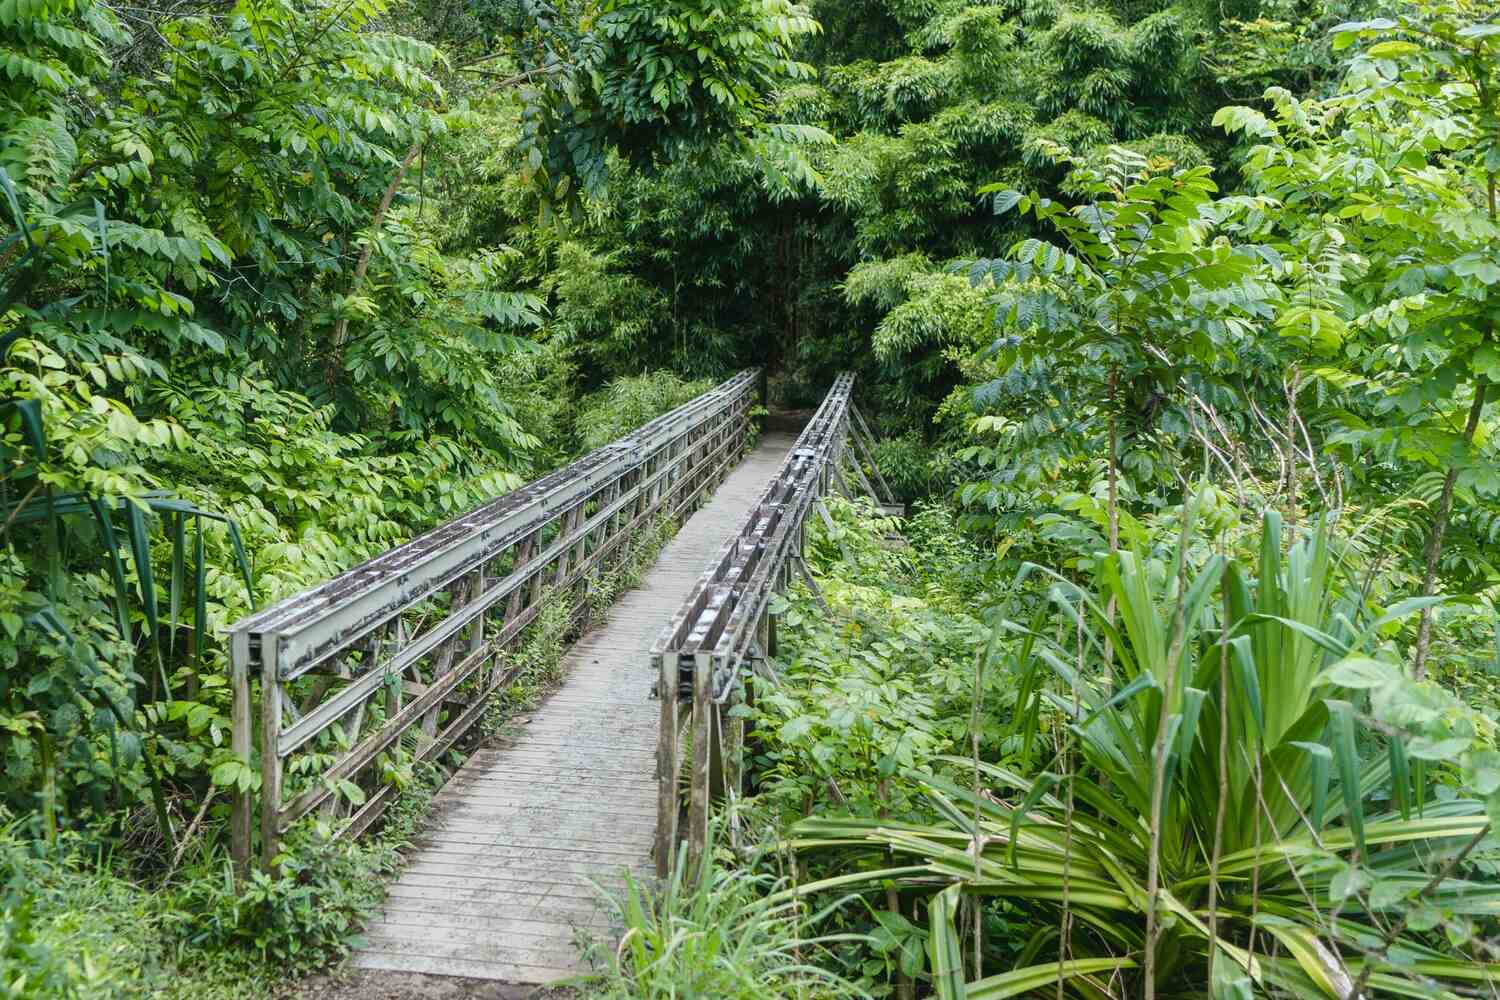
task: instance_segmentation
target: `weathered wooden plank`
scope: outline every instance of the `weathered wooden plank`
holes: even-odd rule
[[[622,848],[619,844],[591,841],[583,842],[587,847],[581,846],[579,841],[573,839],[565,846],[521,845],[495,842],[493,838],[481,840],[461,840],[455,837],[445,837],[440,841],[423,844],[425,858],[473,864],[487,864],[529,861],[535,865],[549,865],[579,856],[587,857],[600,870],[611,872],[620,869],[633,868],[639,866],[639,851]]]
[[[448,956],[434,957],[411,955],[393,955],[371,951],[357,954],[353,963],[358,967],[367,969],[411,972],[539,984],[544,984],[578,975],[580,970],[576,967],[556,968],[541,966],[522,966],[511,963],[478,961],[452,958]]]
[[[518,890],[504,894],[503,910],[507,912],[550,923],[571,923],[578,919],[591,919],[602,910],[596,893],[586,896],[544,892],[540,890],[525,892]],[[404,913],[407,906],[416,910],[441,901],[455,912],[474,912],[483,904],[492,912],[501,907],[493,885],[485,885],[481,891],[470,890],[462,896],[449,886],[423,884],[403,887],[401,893],[393,893],[390,899],[400,902]]]
[[[569,861],[551,860],[544,863],[521,856],[497,854],[491,857],[477,858],[471,854],[456,856],[440,853],[429,848],[406,869],[415,874],[446,875],[468,878],[479,872],[504,872],[508,880],[527,885],[548,885],[588,887],[586,879],[623,877],[623,873],[639,864],[620,863],[615,857],[605,861]]]
[[[576,948],[572,935],[561,939],[548,937],[494,941],[488,938],[476,946],[464,942],[448,928],[401,927],[396,933],[372,932],[369,947],[391,954],[411,953],[429,955],[444,955],[473,960],[557,967],[564,967],[575,960]]]
[[[435,931],[450,936],[457,932],[480,930],[493,940],[534,941],[544,942],[555,941],[581,929],[597,933],[607,931],[611,928],[608,919],[603,917],[553,923],[518,917],[499,919],[489,915],[449,915],[441,913],[412,914],[400,920],[382,919],[371,925],[366,932],[370,939],[403,936],[420,939],[425,931]]]
[[[434,904],[441,904],[453,912],[473,912],[483,907],[486,912],[494,912],[498,907],[494,886],[490,884],[476,885],[466,883],[457,889],[449,882],[424,877],[401,883],[391,889],[390,900],[399,900],[404,910],[425,911]],[[504,910],[511,913],[526,914],[540,921],[570,923],[576,918],[591,918],[595,914],[602,912],[597,895],[562,895],[538,889],[528,892],[519,890],[508,893],[504,899]]]
[[[598,892],[585,878],[577,877],[565,882],[538,880],[528,872],[512,872],[511,877],[491,876],[480,877],[464,872],[441,872],[413,869],[403,874],[399,884],[448,891],[451,896],[471,899],[490,898],[497,910],[512,907],[522,907],[563,902],[589,909],[598,908]],[[388,916],[399,909],[389,900],[381,912]],[[401,897],[393,895],[391,899],[396,900]]]
[[[648,778],[642,781],[638,775],[608,774],[592,775],[585,771],[576,771],[558,777],[566,782],[566,787],[555,786],[540,791],[567,799],[576,799],[591,788],[606,790],[622,787],[640,786],[654,789],[656,783]],[[465,787],[465,801],[472,801],[477,798],[494,797],[503,798],[513,794],[518,784],[535,778],[534,772],[523,769],[508,769],[485,775],[485,780],[468,783]]]
[[[403,906],[400,914],[378,918],[390,920],[457,921],[464,924],[495,920],[493,900],[485,898],[459,900],[432,892],[424,896],[421,889],[410,889],[403,897]],[[508,919],[522,920],[534,925],[562,927],[608,925],[611,917],[593,903],[570,905],[564,902],[556,905],[538,903],[526,905],[513,904],[505,911]]]

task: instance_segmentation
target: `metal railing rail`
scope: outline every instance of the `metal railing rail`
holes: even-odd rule
[[[254,805],[259,802],[262,864],[270,868],[289,825],[317,809],[336,822],[338,836],[354,836],[366,829],[395,799],[396,786],[371,772],[399,740],[421,761],[435,760],[481,718],[491,695],[513,681],[520,669],[505,660],[553,594],[569,600],[574,621],[586,618],[588,580],[627,558],[637,530],[662,517],[679,519],[720,482],[743,452],[759,374],[750,369],[608,446],[325,582],[234,623],[229,632],[234,696],[232,749],[248,764],[259,733],[261,788],[236,796],[232,826],[233,855],[242,872],[250,864]],[[259,679],[258,713],[252,683]]]
[[[833,488],[852,498],[851,479],[882,507],[894,503],[873,461],[873,440],[852,402],[853,375],[844,372],[838,378],[759,500],[702,574],[682,606],[661,633],[650,654],[662,703],[657,765],[659,790],[656,856],[658,874],[665,878],[674,859],[683,804],[679,788],[680,751],[684,738],[681,706],[686,703],[692,753],[687,807],[689,867],[693,871],[706,846],[710,799],[741,786],[744,718],[728,710],[749,696],[751,674],[777,684],[771,659],[775,653],[775,621],[769,610],[772,596],[786,586],[794,569],[813,585],[803,557],[804,524],[814,510],[829,518],[819,501]]]

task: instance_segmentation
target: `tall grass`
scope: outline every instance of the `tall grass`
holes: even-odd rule
[[[624,933],[614,951],[594,953],[593,959],[605,969],[590,996],[603,1000],[763,1000],[774,997],[790,1000],[833,1000],[866,996],[861,991],[816,963],[827,946],[858,938],[848,935],[809,935],[808,930],[844,901],[811,915],[801,901],[775,894],[784,885],[773,875],[756,873],[750,868],[725,867],[716,862],[713,851],[706,851],[698,872],[689,870],[686,844],[682,844],[671,878],[658,888],[627,875],[623,891],[606,895],[608,908]]]

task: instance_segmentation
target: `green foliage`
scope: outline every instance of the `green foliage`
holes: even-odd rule
[[[302,841],[287,852],[287,868],[274,877],[257,872],[248,884],[236,884],[223,849],[210,844],[157,884],[144,884],[115,859],[72,834],[62,834],[57,845],[45,849],[9,824],[0,838],[0,966],[9,995],[42,998],[223,998],[269,994],[276,981],[346,954],[383,895],[382,881],[401,863],[399,851],[426,817],[427,794],[405,795],[378,837],[358,844],[331,841],[327,828],[298,829]],[[421,788],[430,790],[434,775],[426,774]]]
[[[1494,261],[1500,158],[1493,127],[1500,60],[1489,21],[1462,4],[1415,4],[1395,18],[1344,24],[1335,29],[1335,49],[1367,45],[1350,63],[1339,94],[1324,101],[1302,101],[1280,88],[1268,92],[1274,116],[1245,108],[1225,108],[1215,120],[1253,140],[1247,171],[1256,187],[1298,208],[1261,224],[1302,258],[1290,307],[1277,316],[1276,331],[1316,358],[1315,376],[1347,397],[1348,405],[1331,413],[1329,441],[1357,461],[1370,454],[1383,463],[1412,462],[1442,471],[1424,552],[1421,593],[1432,593],[1437,585],[1458,488],[1493,497],[1500,488],[1500,469],[1484,417],[1489,393],[1500,368],[1494,312],[1500,269]],[[1420,677],[1426,666],[1431,637],[1431,611],[1425,612],[1414,653],[1414,669]]]
[[[660,293],[620,266],[618,252],[596,253],[582,243],[567,242],[558,246],[556,271],[549,277],[556,303],[550,328],[552,335],[570,345],[600,371],[626,373],[636,367],[641,343],[650,340],[666,321],[665,306]]]
[[[592,288],[618,290],[624,304],[594,329],[588,350],[613,373],[632,370],[630,347],[678,370],[706,374],[763,359],[788,371],[794,384],[825,385],[832,372],[853,365],[893,431],[916,429],[953,387],[961,351],[983,320],[943,267],[1032,233],[1032,227],[991,216],[975,190],[994,179],[1057,197],[1065,174],[1045,149],[1066,143],[1086,157],[1113,143],[1187,167],[1203,167],[1225,142],[1210,126],[1213,72],[1199,56],[1218,36],[1202,29],[1209,11],[1154,5],[874,3],[813,5],[811,11],[829,30],[803,37],[795,55],[817,69],[816,78],[788,69],[769,92],[750,141],[712,139],[721,126],[699,118],[699,70],[720,57],[718,48],[644,72],[614,96],[612,119],[597,123],[597,136],[609,135],[622,116],[639,115],[641,139],[626,140],[624,168],[613,171],[607,211],[579,213],[568,237],[619,274]],[[546,138],[556,116],[566,117],[572,97],[553,100],[557,89],[601,94],[613,77],[580,84],[575,69],[595,57],[569,26],[529,34],[558,67],[527,97],[530,168],[555,190],[561,173],[605,168],[593,147],[559,145]],[[634,48],[637,67],[678,43],[671,38],[685,15],[665,9],[651,31],[642,31],[634,8],[609,7],[592,23],[620,25],[608,59]],[[862,273],[918,258],[930,261],[929,276],[892,295],[861,295]],[[628,152],[653,136],[671,145],[680,126],[663,130],[658,115],[693,130],[692,157],[648,164]],[[664,112],[647,91],[658,90],[666,100],[687,102]],[[516,65],[540,73],[547,64],[529,54]],[[746,15],[723,8],[726,25]],[[753,29],[739,39],[753,53]]]
[[[128,996],[123,985],[158,973],[151,947],[152,930],[143,897],[128,884],[71,852],[72,842],[61,850],[41,851],[18,836],[13,822],[0,833],[0,967],[0,987],[9,998],[111,998]]]
[[[1157,429],[1175,426],[1180,434],[1202,421],[1194,405],[1255,335],[1255,322],[1275,293],[1264,280],[1262,264],[1279,267],[1280,256],[1266,247],[1239,244],[1231,238],[1240,214],[1257,206],[1247,198],[1213,199],[1216,189],[1207,166],[1182,170],[1120,147],[1111,147],[1100,164],[1079,163],[1060,150],[1061,161],[1077,164],[1069,185],[1088,196],[1086,202],[1070,208],[1040,194],[988,187],[996,213],[1031,214],[1054,229],[1059,240],[1029,238],[1016,243],[1004,259],[974,261],[968,268],[972,284],[992,288],[997,336],[986,351],[994,378],[976,388],[973,399],[982,413],[991,403],[1038,397],[1043,405],[1016,419],[985,414],[974,429],[1001,435],[1001,448],[970,449],[960,457],[990,467],[990,482],[967,485],[960,495],[969,503],[997,509],[1017,476],[1034,476],[1038,449],[1042,467],[1055,476],[1087,449],[1078,444],[1102,439],[1105,461],[1109,542],[1116,543],[1121,467],[1128,469],[1139,486],[1153,487]],[[1135,454],[1121,454],[1122,437],[1146,445]]]
[[[984,626],[970,614],[960,576],[978,563],[978,555],[961,540],[939,507],[923,511],[913,547],[889,547],[885,539],[895,523],[871,518],[868,509],[829,498],[832,531],[818,523],[808,528],[808,554],[827,612],[811,592],[798,587],[777,609],[784,643],[796,652],[777,664],[782,684],[757,693],[753,725],[768,736],[754,760],[762,800],[786,819],[804,815],[810,803],[830,797],[837,807],[859,815],[908,814],[910,789],[891,779],[958,749],[968,730],[973,646],[984,633]],[[999,705],[1010,698],[998,675],[988,695]]]
[[[637,376],[626,376],[615,379],[606,388],[581,400],[576,432],[580,450],[590,450],[619,439],[656,416],[684,403],[713,387],[708,380],[686,381],[667,371],[658,371]]]
[[[612,1000],[653,1000],[685,996],[723,997],[727,1000],[755,1000],[767,996],[859,997],[862,992],[817,965],[817,955],[839,937],[807,933],[823,915],[807,913],[797,901],[776,900],[770,895],[783,881],[717,862],[712,851],[705,854],[700,871],[688,872],[685,849],[669,880],[657,890],[627,875],[624,891],[606,898],[615,920],[625,930],[619,946],[601,957],[607,968],[589,995]]]
[[[935,454],[930,446],[914,431],[899,437],[885,438],[876,442],[873,449],[874,460],[898,502],[910,503],[944,493],[952,484],[941,453]]]
[[[862,876],[868,880],[896,879],[928,892],[933,879],[951,886],[927,902],[935,970],[946,948],[958,955],[954,911],[961,893],[1008,899],[1030,911],[1035,930],[1016,969],[968,982],[933,974],[938,997],[1010,996],[1062,983],[1068,995],[1096,996],[1096,974],[1115,978],[1131,996],[1142,992],[1141,967],[1152,970],[1158,996],[1194,992],[1212,979],[1214,995],[1346,996],[1357,981],[1399,995],[1430,996],[1495,975],[1472,941],[1473,920],[1488,912],[1495,889],[1462,859],[1491,828],[1479,801],[1438,794],[1433,772],[1474,739],[1473,718],[1432,688],[1412,685],[1379,647],[1382,629],[1421,608],[1422,600],[1400,602],[1378,614],[1339,574],[1331,532],[1322,527],[1283,550],[1280,520],[1267,516],[1257,560],[1241,562],[1208,552],[1196,536],[1188,508],[1175,551],[1120,551],[1101,564],[1088,590],[1058,578],[1049,595],[1066,626],[1055,638],[1017,623],[997,627],[1026,640],[1032,654],[1020,685],[1058,717],[1081,754],[1077,772],[980,763],[984,791],[934,775],[920,781],[937,824],[820,817],[798,825],[807,849],[894,852],[897,867]],[[1080,923],[1064,961],[1038,961],[1057,947],[1060,908]],[[1468,789],[1489,796],[1493,787],[1486,750],[1465,767]],[[1372,690],[1369,710],[1388,743],[1356,736],[1358,704]],[[1155,906],[1160,936],[1146,937],[1145,912]],[[1389,723],[1410,719],[1410,737]]]
[[[919,0],[425,4],[244,0],[216,10],[0,0],[0,799],[20,817],[5,838],[0,991],[28,995],[234,995],[270,989],[248,959],[301,970],[345,951],[414,816],[400,813],[378,845],[336,846],[308,822],[279,876],[232,887],[220,851],[227,787],[254,788],[256,772],[229,752],[223,628],[254,605],[299,591],[646,421],[737,366],[764,364],[773,400],[800,408],[819,398],[832,370],[858,369],[862,402],[886,434],[876,458],[904,501],[957,489],[962,512],[924,503],[899,527],[834,499],[807,539],[821,598],[798,584],[779,602],[781,686],[756,692],[751,797],[702,879],[616,900],[628,933],[605,978],[614,995],[764,995],[771,980],[813,995],[988,996],[1144,994],[1227,997],[1383,993],[1419,996],[1479,987],[1493,956],[1493,847],[1479,832],[1500,791],[1489,707],[1500,701],[1494,612],[1500,483],[1494,436],[1496,35],[1488,12],[1457,1],[1410,4],[1377,21],[1362,2],[1197,3]],[[839,932],[814,941],[773,855],[745,853],[746,827],[770,827],[821,813],[790,881],[850,879],[885,896],[828,916]],[[554,595],[515,655],[522,679],[490,709],[487,733],[556,682],[574,610]],[[589,615],[634,581],[666,535],[661,527],[611,573],[589,582]],[[1271,526],[1247,539],[1246,510],[1282,510],[1291,545]],[[395,753],[386,780],[423,787],[430,778]],[[1447,691],[1398,667],[1412,653]],[[1398,596],[1472,591],[1472,603]]]
[[[1378,43],[1351,66],[1343,94],[1323,101],[1303,101],[1282,90],[1271,91],[1272,115],[1245,108],[1224,108],[1215,119],[1252,140],[1246,173],[1260,191],[1299,208],[1264,221],[1285,247],[1298,247],[1294,299],[1277,317],[1277,330],[1319,359],[1316,376],[1353,395],[1358,408],[1341,415],[1345,428],[1332,440],[1359,455],[1367,451],[1441,468],[1457,462],[1466,483],[1494,493],[1493,463],[1469,457],[1476,431],[1464,431],[1469,408],[1483,403],[1476,391],[1493,377],[1492,287],[1500,276],[1488,263],[1496,223],[1481,209],[1493,184],[1487,163],[1494,143],[1481,123],[1495,114],[1484,102],[1497,59],[1482,33],[1467,41],[1459,24],[1414,17],[1395,30],[1433,41],[1431,49],[1400,38]],[[1435,80],[1456,71],[1466,83],[1434,94]],[[1362,25],[1351,25],[1339,35],[1343,45],[1360,36]]]
[[[769,94],[777,85],[810,77],[812,68],[794,58],[795,43],[820,27],[802,7],[787,0],[744,0],[712,6],[696,0],[675,0],[670,4],[612,0],[596,8],[546,3],[535,7],[535,46],[522,46],[521,68],[545,81],[528,89],[521,144],[527,174],[545,197],[562,201],[582,191],[602,193],[610,148],[649,164],[655,155],[674,160],[723,138],[738,141],[765,119]]]
[[[173,895],[170,908],[160,915],[163,931],[176,948],[188,953],[221,953],[271,965],[286,972],[310,971],[345,956],[383,897],[383,879],[398,868],[400,839],[415,832],[412,817],[421,818],[423,811],[406,804],[404,815],[388,826],[382,840],[371,846],[335,842],[326,824],[299,830],[301,841],[286,845],[282,869],[274,876],[255,870],[243,883],[237,883],[227,859],[221,856],[195,870],[190,870]]]

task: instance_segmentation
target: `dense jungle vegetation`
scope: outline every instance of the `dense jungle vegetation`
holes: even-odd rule
[[[705,868],[614,901],[627,945],[599,948],[591,995],[630,997],[1251,998],[1500,996],[1500,748],[1500,444],[1500,6],[1475,0],[177,0],[0,0],[0,994],[8,997],[259,996],[348,952],[444,768],[392,769],[406,794],[378,834],[348,845],[314,819],[293,833],[280,872],[235,884],[227,855],[228,797],[259,774],[231,752],[225,626],[621,435],[745,365],[765,366],[772,408],[807,407],[847,368],[877,426],[880,470],[913,508],[900,522],[833,498],[809,551],[819,593],[798,584],[781,601],[780,687],[756,692],[749,787],[729,803]],[[555,677],[563,626],[544,620],[523,652],[528,672],[507,704],[536,697]]]

